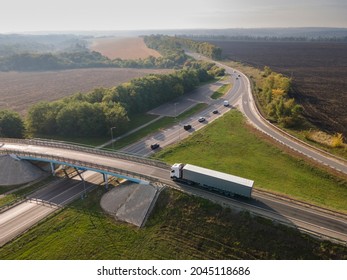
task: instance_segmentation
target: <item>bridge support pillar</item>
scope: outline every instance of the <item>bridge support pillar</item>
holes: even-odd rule
[[[105,183],[105,187],[107,191],[108,189],[108,174],[103,173],[103,179]]]
[[[74,168],[76,172],[83,182],[84,182],[84,178],[82,176],[80,172],[77,168]]]
[[[65,166],[63,169],[64,175],[65,173],[66,178],[69,178],[69,176],[67,172]]]
[[[50,162],[51,171],[53,176],[55,176],[55,164],[52,162]]]

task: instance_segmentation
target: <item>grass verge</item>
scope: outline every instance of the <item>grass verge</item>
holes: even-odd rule
[[[313,131],[319,131],[319,128],[310,123],[307,119],[302,118],[302,121],[299,127],[293,128],[284,128],[280,126],[279,127],[292,135],[309,144],[332,154],[343,158],[347,160],[347,144],[345,143],[344,147],[330,147],[326,145],[319,142],[310,140],[307,136]],[[256,68],[242,64],[242,63],[231,61],[225,61],[226,65],[238,69],[249,77],[252,84],[253,89],[253,93],[258,92],[261,87],[262,89],[263,78],[262,71]],[[255,98],[256,103],[258,108],[264,117],[266,115],[264,112],[265,109],[261,106],[259,101]],[[253,96],[257,97],[257,93]]]
[[[211,96],[212,99],[217,99],[222,97],[223,96],[231,89],[232,85],[233,84],[225,84],[221,86],[218,90],[214,92]]]
[[[114,149],[120,149],[126,146],[136,142],[149,135],[167,127],[171,126],[176,124],[176,121],[180,121],[184,119],[201,111],[207,107],[208,104],[200,103],[175,118],[173,117],[164,117],[145,127],[141,129],[135,133],[123,138],[118,140],[119,141],[114,142]],[[113,145],[105,146],[105,149],[111,149]]]
[[[302,234],[295,229],[276,224],[266,219],[251,216],[246,212],[235,212],[200,198],[194,197],[169,189],[163,190],[145,228],[139,229],[127,224],[115,221],[111,218],[100,212],[99,201],[103,191],[99,189],[91,193],[87,199],[74,202],[71,206],[49,218],[14,241],[0,248],[0,259],[113,259],[262,259],[346,259],[347,253],[347,248],[324,241],[320,241]]]
[[[240,112],[233,110],[203,129],[198,131],[185,140],[176,145],[166,148],[154,155],[156,158],[170,163],[179,162],[194,164],[251,179],[255,181],[255,188],[262,189],[278,193],[321,206],[347,213],[347,183],[344,179],[336,177],[323,170],[314,167],[302,159],[294,157],[269,142],[262,140],[260,133],[248,125]]]

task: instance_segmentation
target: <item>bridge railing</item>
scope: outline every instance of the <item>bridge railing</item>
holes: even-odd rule
[[[20,157],[28,159],[34,159],[46,161],[58,162],[58,163],[72,166],[80,168],[89,168],[95,170],[95,171],[106,172],[117,175],[122,175],[127,177],[139,179],[145,181],[152,182],[156,182],[160,180],[155,177],[150,176],[136,172],[109,166],[95,163],[93,162],[77,160],[72,158],[64,157],[59,156],[33,152],[22,151],[18,150],[4,149],[0,149],[0,154],[14,154]]]
[[[108,157],[115,158],[132,161],[165,169],[169,169],[169,165],[161,161],[151,159],[128,153],[118,152],[98,149],[94,147],[87,146],[74,144],[62,141],[51,140],[45,139],[27,139],[5,138],[0,138],[0,142],[9,143],[15,143],[51,147],[64,149],[78,151],[94,154],[100,155]]]

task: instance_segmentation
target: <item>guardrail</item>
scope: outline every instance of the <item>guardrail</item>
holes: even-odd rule
[[[36,145],[41,146],[58,148],[77,151],[81,151],[81,152],[94,154],[108,157],[115,158],[132,161],[165,169],[169,169],[169,165],[161,161],[151,159],[132,154],[120,152],[110,151],[97,149],[93,147],[81,145],[74,144],[62,141],[51,140],[45,139],[27,139],[5,138],[0,138],[0,142],[9,143],[16,143],[30,145]]]
[[[37,198],[27,198],[27,200],[25,201],[32,202],[33,202],[39,205],[42,205],[47,206],[53,208],[62,208],[62,205],[60,205],[56,203],[49,201]]]
[[[127,177],[139,179],[144,181],[155,182],[159,181],[159,179],[154,177],[127,170],[122,169],[108,166],[94,163],[92,162],[78,160],[70,158],[53,155],[39,153],[7,149],[0,149],[0,154],[15,154],[22,157],[30,159],[30,158],[46,160],[51,161],[58,162],[62,164],[71,165],[77,167],[84,168],[84,167],[93,169],[97,171],[103,172],[107,172],[113,174],[117,174],[127,176]]]

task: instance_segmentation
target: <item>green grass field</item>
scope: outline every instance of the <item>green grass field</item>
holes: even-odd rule
[[[161,193],[156,206],[144,228],[139,229],[125,223],[115,221],[100,210],[99,202],[104,190],[100,188],[89,195],[87,199],[74,202],[70,207],[62,210],[12,242],[0,248],[0,259],[347,259],[347,247],[321,241],[302,234],[295,229],[274,223],[269,220],[251,215],[247,212],[237,212],[212,203],[206,200],[168,189]],[[222,171],[255,180],[255,188],[269,190],[340,211],[347,212],[347,182],[337,178],[322,170],[313,167],[300,158],[295,158],[263,139],[264,137],[248,125],[240,112],[232,109],[230,112],[178,144],[163,150],[155,156],[170,163],[179,162],[186,162]]]
[[[171,163],[180,162],[189,163],[251,179],[255,181],[255,188],[267,190],[332,209],[347,212],[347,181],[333,176],[323,170],[313,167],[301,159],[293,157],[270,143],[259,138],[259,133],[246,124],[245,120],[240,112],[234,110],[210,124],[205,128],[196,132],[192,136],[176,145],[167,148],[155,155],[156,158]]]
[[[342,158],[347,159],[347,150],[346,146],[343,148],[337,148],[329,147],[320,143],[314,142],[309,140],[305,137],[311,130],[315,130],[319,131],[319,128],[312,124],[307,119],[303,119],[301,123],[298,127],[292,128],[286,128],[280,127],[285,130],[289,133],[307,143]],[[244,73],[249,77],[254,89],[258,89],[262,87],[263,79],[264,79],[262,71],[259,69],[245,65],[239,62],[229,61],[225,61],[225,64],[231,67],[238,69]],[[257,99],[257,97],[255,94],[255,99],[257,103],[258,108],[264,116],[264,110]]]
[[[120,259],[347,259],[347,248],[342,246],[316,240],[299,232],[295,229],[275,224],[268,220],[262,218],[250,216],[247,212],[234,212],[230,209],[222,207],[200,198],[194,197],[169,189],[162,192],[149,220],[144,228],[139,229],[127,224],[115,221],[111,218],[100,212],[99,201],[103,192],[101,188],[88,195],[88,199],[76,201],[68,208],[63,210],[23,235],[14,241],[0,248],[0,259],[111,259],[115,260]]]
[[[226,85],[222,85],[218,90],[214,92],[211,96],[212,99],[217,99],[222,97],[223,96],[231,89],[232,85],[233,84],[224,84]]]

